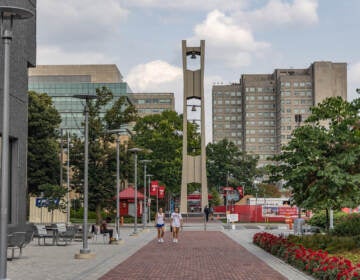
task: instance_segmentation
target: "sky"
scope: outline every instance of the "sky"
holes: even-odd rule
[[[207,142],[212,141],[211,120],[211,89],[213,84],[237,82],[242,74],[271,73],[277,68],[308,68],[313,61],[346,62],[348,71],[348,101],[357,98],[356,88],[360,86],[360,38],[359,34],[360,20],[356,15],[360,10],[360,0],[171,0],[37,0],[37,64],[116,64],[133,92],[175,92],[175,110],[182,114],[183,102],[183,87],[181,41],[187,40],[187,46],[200,46],[200,40],[205,40],[205,102],[206,138]]]

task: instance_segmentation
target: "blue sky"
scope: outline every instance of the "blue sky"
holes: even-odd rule
[[[206,40],[205,77],[205,99],[206,103],[207,141],[211,140],[211,87],[214,82],[228,83],[238,81],[241,74],[250,73],[272,73],[274,68],[306,68],[314,61],[348,62],[348,100],[356,97],[355,89],[360,86],[360,37],[358,33],[360,20],[356,13],[360,11],[360,1],[356,0],[182,0],[98,0],[38,0],[38,49],[37,60],[38,64],[84,64],[107,63],[116,64],[133,90],[141,92],[174,92],[176,97],[176,111],[182,112],[182,83],[181,40],[186,39],[189,45],[198,45],[201,38]]]

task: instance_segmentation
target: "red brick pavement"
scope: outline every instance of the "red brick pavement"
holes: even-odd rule
[[[122,263],[100,278],[102,280],[129,279],[133,280],[154,279],[164,279],[179,280],[177,279],[196,280],[202,279],[209,280],[223,280],[240,279],[253,280],[257,279],[262,280],[287,279],[242,247],[222,233],[214,231],[203,232],[191,231],[180,232],[179,243],[172,243],[170,240],[170,234],[166,232],[165,243],[158,243],[156,239],[152,241]]]

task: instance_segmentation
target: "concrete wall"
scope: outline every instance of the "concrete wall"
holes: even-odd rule
[[[30,19],[15,21],[13,31],[13,38],[11,46],[10,75],[10,129],[11,145],[10,149],[11,157],[11,164],[10,168],[11,172],[11,183],[9,211],[11,224],[20,224],[26,222],[27,202],[26,204],[27,188],[27,182],[26,178],[27,166],[27,149],[28,115],[27,111],[28,103],[28,97],[27,93],[28,85],[28,67],[35,66],[36,62],[36,16]],[[28,9],[36,13],[36,0],[0,0],[0,6],[14,6]],[[2,42],[0,46],[0,133],[2,133],[3,91],[3,72],[4,50]]]

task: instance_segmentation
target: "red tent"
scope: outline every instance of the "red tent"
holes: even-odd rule
[[[128,187],[119,193],[120,197],[120,200],[133,199],[135,198],[135,191],[133,187]],[[137,199],[142,200],[144,199],[144,196],[141,192],[137,191]]]

